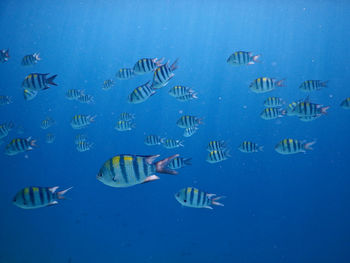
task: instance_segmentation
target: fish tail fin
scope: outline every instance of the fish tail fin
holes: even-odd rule
[[[178,142],[179,146],[184,147],[184,143],[183,145],[184,142],[185,141],[181,140]]]
[[[324,81],[320,83],[322,87],[328,87],[328,84],[329,80],[325,81]]]
[[[41,60],[39,51],[38,53],[34,53],[34,55],[33,55],[36,60],[40,61]]]
[[[306,143],[303,144],[303,148],[306,150],[314,150],[312,149],[314,148],[310,147],[316,143],[316,140]]]
[[[131,123],[131,128],[134,129],[136,128],[136,123],[134,122]]]
[[[322,107],[321,110],[321,114],[326,115],[327,114],[327,110],[331,107],[329,106],[325,106],[327,107]]]
[[[259,60],[261,56],[261,54],[259,54],[252,57],[254,63],[259,63],[262,61]]]
[[[178,57],[170,67],[171,71],[173,71],[177,69],[178,68],[178,64],[177,64],[179,59]]]
[[[285,87],[285,83],[284,83],[286,79],[285,78],[280,80],[279,79],[276,83],[276,86],[279,87]]]
[[[198,99],[198,94],[195,92],[192,93],[192,98],[194,99]]]
[[[218,206],[223,206],[225,205],[219,202],[217,202],[218,200],[223,199],[226,197],[224,196],[217,196],[219,197],[215,197],[211,199],[211,204]]]
[[[95,122],[95,120],[97,116],[98,115],[93,115],[95,116],[89,116],[89,121],[91,122]]]
[[[231,157],[230,151],[231,150],[227,148],[223,150],[224,156],[228,158],[229,157]]]
[[[69,188],[59,192],[57,192],[57,198],[60,199],[65,199],[67,198],[63,195],[74,187],[69,187]]]
[[[188,158],[184,159],[184,164],[187,165],[192,165],[192,158]]]
[[[170,162],[175,158],[179,156],[179,154],[176,154],[155,163],[156,168],[156,172],[166,174],[172,174],[174,175],[178,173],[177,171],[173,170],[172,170],[167,167]]]
[[[162,65],[164,64],[162,64],[164,60],[164,57],[160,59],[156,58],[152,61],[157,65],[157,67],[163,66]]]
[[[264,150],[264,146],[260,146],[259,145],[258,150],[262,152]]]
[[[54,75],[47,79],[47,83],[55,86],[59,86],[55,83],[54,84],[54,79],[58,76],[56,75],[58,74]]]

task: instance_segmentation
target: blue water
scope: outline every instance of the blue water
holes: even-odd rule
[[[25,133],[19,136],[14,129],[5,140],[2,150],[12,138],[34,136],[39,146],[29,153],[13,156],[1,155],[0,198],[0,263],[41,262],[216,262],[291,262],[350,262],[349,123],[349,112],[338,106],[349,94],[350,1],[133,1],[5,1],[0,2],[0,49],[10,48],[10,61],[0,65],[1,95],[12,96],[14,103],[0,107],[0,123],[11,121],[24,127]],[[193,158],[193,166],[182,168],[177,176],[161,175],[159,181],[122,189],[109,187],[96,180],[96,175],[103,163],[111,157],[123,153],[169,156],[176,153]],[[103,80],[114,77],[119,68],[132,67],[137,60],[144,57],[164,57],[172,62],[179,57],[179,67],[170,83],[147,101],[137,105],[127,104],[127,96],[136,87],[152,78],[151,73],[124,81],[116,80],[116,86],[107,92],[101,89]],[[287,103],[306,96],[297,87],[306,79],[329,80],[329,87],[310,95],[311,101],[330,106],[329,114],[311,122],[301,122],[295,117],[285,117],[275,121],[265,121],[259,117],[265,98],[271,95],[281,96]],[[34,210],[22,210],[10,202],[17,191],[30,185],[74,187],[58,205]],[[193,137],[185,138],[184,147],[169,151],[161,146],[149,147],[142,142],[147,134],[182,138],[182,130],[175,125],[182,112],[204,118],[204,123]],[[212,210],[182,207],[174,198],[176,191],[188,186],[193,186],[208,192],[226,196],[223,207],[216,207]],[[21,83],[25,76],[33,72],[57,74],[57,86],[42,92],[32,101],[24,101]],[[95,145],[92,150],[82,153],[75,150],[74,137],[79,131],[73,130],[69,123],[74,114],[97,114],[96,122],[83,131]],[[274,144],[287,137],[308,141],[317,140],[313,152],[286,156],[274,152]],[[232,158],[217,164],[205,162],[207,142],[214,139],[227,141],[231,149]],[[248,89],[249,83],[260,76],[286,78],[286,86],[267,94],[255,94]],[[250,66],[233,67],[225,62],[228,56],[239,49],[261,54],[261,63]],[[183,84],[198,91],[199,100],[183,103],[179,102],[167,94],[170,87]],[[124,111],[135,113],[136,130],[118,133],[114,128],[119,114]],[[70,88],[84,89],[95,98],[95,104],[87,105],[65,99],[65,92]],[[245,154],[238,151],[237,147],[244,140],[252,140],[264,146],[264,152]],[[40,52],[42,61],[29,69],[20,65],[23,55]],[[49,116],[57,121],[48,131],[40,128],[41,121]],[[44,143],[47,131],[57,135],[54,144]]]

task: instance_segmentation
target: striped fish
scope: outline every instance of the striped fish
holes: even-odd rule
[[[164,139],[159,136],[155,135],[149,135],[145,137],[144,143],[148,146],[150,146],[161,145]]]
[[[212,151],[217,151],[221,150],[221,151],[226,149],[227,147],[227,145],[225,141],[221,140],[222,141],[211,141],[209,142],[207,147],[207,151],[211,152]]]
[[[238,148],[241,152],[246,153],[251,153],[256,152],[263,151],[263,146],[259,146],[259,145],[253,142],[247,141],[243,141]]]
[[[184,141],[172,139],[164,139],[162,142],[163,147],[165,147],[167,149],[172,149],[177,148],[181,146],[182,147],[184,147],[183,142]]]
[[[121,68],[116,74],[116,78],[122,80],[126,80],[132,78],[134,76],[134,72],[133,69],[127,68]]]
[[[268,92],[273,90],[277,87],[284,87],[283,79],[281,80],[277,80],[273,78],[262,77],[256,79],[251,83],[249,87],[253,92],[258,93],[263,93]]]
[[[128,98],[128,102],[134,104],[136,104],[144,102],[150,97],[156,93],[156,92],[152,87],[150,84],[150,81],[148,81],[148,82],[136,88],[129,94]]]
[[[34,90],[28,89],[24,89],[23,92],[24,99],[27,101],[34,99],[37,95],[38,93],[39,92]]]
[[[289,104],[288,104],[286,112],[287,117],[288,116],[293,116],[295,115],[294,110],[295,108],[298,104],[298,102],[293,102]]]
[[[350,109],[350,97],[347,98],[341,102],[340,106],[344,109]]]
[[[78,143],[83,142],[87,140],[87,135],[85,134],[77,134],[75,137],[75,141],[74,139],[75,144],[80,144]]]
[[[199,125],[200,124],[202,124],[202,119],[199,118],[195,116],[185,115],[183,116],[182,116],[178,119],[177,123],[176,123],[178,127],[183,128],[193,128]]]
[[[42,59],[38,56],[41,54],[37,53],[35,53],[33,54],[27,55],[23,57],[21,64],[23,66],[28,66],[36,64],[37,62],[41,60]]]
[[[283,117],[286,113],[286,111],[280,108],[275,108],[269,107],[271,108],[266,108],[260,113],[260,117],[265,120],[270,120],[275,119],[281,117]]]
[[[0,125],[0,139],[4,138],[4,137],[8,136],[9,132],[10,131],[11,131],[14,126],[15,125],[11,122],[7,123],[4,123]]]
[[[7,62],[10,56],[9,55],[9,49],[5,50],[0,50],[0,62],[3,63]]]
[[[193,94],[189,94],[179,97],[176,98],[177,100],[183,102],[190,101],[194,99],[197,99],[198,98],[196,93],[191,93]]]
[[[296,105],[292,112],[295,116],[302,117],[318,116],[327,114],[327,110],[331,107],[328,106],[324,107],[321,105],[308,102],[301,102]]]
[[[29,89],[37,91],[44,90],[50,88],[49,84],[50,85],[51,85],[58,86],[56,85],[58,84],[54,83],[54,79],[58,76],[56,75],[54,75],[48,78],[46,77],[50,74],[49,73],[45,74],[36,73],[32,73],[28,75],[27,75],[22,83],[22,87],[26,89]]]
[[[168,166],[170,169],[174,169],[174,170],[182,168],[186,166],[192,165],[191,160],[193,159],[191,158],[185,158],[181,157],[177,157],[175,158],[170,162]]]
[[[73,129],[80,129],[85,128],[91,124],[91,123],[95,121],[96,115],[93,116],[89,115],[74,115],[70,123]]]
[[[54,134],[50,133],[49,132],[46,136],[46,143],[51,144],[55,141],[56,136]]]
[[[59,187],[58,186],[52,187],[38,187],[30,186],[32,187],[27,187],[19,191],[13,199],[13,204],[21,208],[26,209],[32,209],[44,207],[53,205],[58,204],[57,200],[61,199],[65,199],[64,194],[72,188],[72,187],[62,191],[56,192]]]
[[[160,67],[163,60],[163,59],[158,60],[157,58],[152,58],[154,59],[148,58],[142,58],[135,63],[133,70],[135,74],[140,75],[154,71],[157,67]]]
[[[184,129],[183,136],[186,137],[190,137],[196,133],[198,129],[198,127],[190,127],[192,128],[188,128]]]
[[[226,160],[230,157],[229,150],[227,149],[223,149],[225,150],[216,150],[209,152],[208,156],[207,157],[206,161],[210,163],[217,163]]]
[[[168,93],[172,96],[176,98],[181,97],[195,93],[195,91],[191,88],[183,86],[175,86],[171,88]]]
[[[49,117],[45,119],[41,122],[41,129],[47,129],[54,125],[55,123],[55,121],[50,117]]]
[[[0,95],[0,105],[4,105],[11,104],[12,102],[12,98],[10,96]]]
[[[135,119],[135,114],[133,114],[126,112],[122,112],[119,116],[119,120],[126,121],[130,121],[134,119]]]
[[[320,90],[325,87],[327,87],[328,81],[314,80],[307,80],[303,82],[302,83],[299,87],[299,89],[305,92],[315,91],[316,90]]]
[[[115,84],[113,80],[109,79],[107,81],[106,79],[103,83],[102,89],[104,90],[108,90],[112,88]]]
[[[188,207],[197,208],[201,208],[214,209],[210,206],[212,205],[221,206],[225,206],[221,203],[217,202],[219,200],[223,198],[223,196],[216,197],[215,198],[216,194],[210,194],[193,187],[189,187],[181,189],[179,192],[175,193],[175,198],[178,202],[184,206]]]
[[[77,143],[76,146],[77,151],[82,152],[88,151],[88,150],[92,149],[92,148],[94,144],[86,141],[81,141]]]
[[[84,94],[80,96],[76,99],[81,103],[89,104],[94,103],[94,97],[92,95]]]
[[[307,150],[312,150],[312,147],[310,147],[316,143],[316,141],[309,142],[296,140],[294,139],[285,139],[281,141],[275,146],[276,153],[277,152],[284,155],[289,154],[294,154],[303,152],[304,154],[306,151]]]
[[[233,65],[250,65],[254,64],[260,61],[257,59],[259,59],[261,55],[253,55],[252,52],[238,51],[236,52],[235,52],[227,59],[227,63]]]
[[[113,187],[128,187],[139,184],[153,181],[160,178],[154,174],[156,173],[173,174],[177,174],[177,172],[173,170],[167,168],[168,164],[175,158],[180,155],[176,154],[160,161],[154,163],[155,159],[159,157],[159,155],[144,156],[138,155],[121,154],[114,157],[106,161],[102,166],[97,176],[98,180],[107,185]]]
[[[136,126],[136,124],[131,121],[125,121],[119,120],[121,121],[118,121],[115,127],[116,130],[121,131],[129,131],[135,128]]]
[[[283,107],[281,106],[285,103],[284,102],[281,98],[277,97],[268,97],[264,102],[264,106],[269,107]]]
[[[178,68],[177,63],[178,63],[178,59],[176,59],[174,63],[169,67],[169,62],[165,63],[167,64],[162,65],[156,69],[153,76],[153,81],[152,86],[155,90],[156,89],[166,86],[170,80],[170,79],[174,77],[174,75],[173,71],[174,71]]]
[[[5,150],[5,154],[11,156],[27,151],[34,149],[32,147],[36,146],[35,142],[37,141],[30,138],[32,137],[30,137],[26,139],[20,138],[13,139],[6,147]]]
[[[84,90],[73,89],[69,89],[66,93],[65,95],[68,100],[77,100],[79,97],[84,95]]]

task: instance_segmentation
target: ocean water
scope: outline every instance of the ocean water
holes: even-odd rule
[[[4,1],[0,2],[0,49],[10,48],[10,60],[0,65],[1,95],[12,96],[13,104],[0,106],[0,123],[11,122],[24,127],[24,133],[19,135],[14,128],[3,141],[1,152],[12,138],[31,136],[38,140],[34,150],[13,156],[0,155],[1,172],[0,181],[0,263],[150,262],[223,262],[260,263],[264,262],[305,263],[350,262],[350,235],[349,112],[339,106],[342,100],[349,96],[350,1],[252,1],[189,1],[116,1],[67,1]],[[99,169],[107,159],[122,153],[146,155],[161,154],[160,159],[178,153],[185,157],[192,157],[192,165],[181,169],[177,176],[164,174],[157,181],[128,188],[111,188],[95,179]],[[129,104],[126,97],[135,87],[152,79],[152,73],[127,80],[115,80],[115,74],[120,68],[133,66],[137,60],[145,57],[163,57],[171,62],[179,57],[179,67],[170,83],[142,104]],[[310,93],[310,101],[329,106],[328,114],[312,122],[301,122],[295,116],[268,121],[259,118],[264,99],[270,96],[279,96],[289,103],[307,96],[297,88],[306,79],[329,80],[329,87]],[[74,187],[58,205],[25,211],[12,204],[13,195],[26,186],[58,186],[62,189]],[[182,207],[173,196],[177,191],[188,186],[196,187],[207,192],[226,196],[223,207],[215,206],[213,210]],[[32,72],[57,74],[57,85],[41,92],[32,101],[24,101],[21,84],[25,76]],[[70,121],[75,114],[97,114],[96,121],[83,131],[95,145],[90,151],[80,153],[75,149],[74,136],[80,132],[71,128]],[[281,155],[275,152],[274,146],[285,137],[317,142],[307,154]],[[232,156],[227,160],[216,164],[206,163],[206,146],[210,140],[226,140]],[[285,78],[285,86],[264,94],[252,93],[248,87],[251,81],[262,76]],[[204,118],[197,133],[189,138],[182,138],[182,130],[175,125],[182,113]],[[143,141],[148,134],[184,139],[184,147],[169,150],[159,146],[147,147]],[[241,50],[261,54],[261,63],[248,66],[232,66],[225,61],[234,52]],[[198,92],[199,99],[182,103],[167,94],[173,85],[190,86]],[[136,129],[120,133],[114,129],[119,114],[124,111],[135,113]],[[83,89],[94,97],[95,103],[89,105],[65,99],[65,92],[72,88]],[[264,151],[251,154],[242,153],[236,148],[244,140],[250,140],[264,146]],[[43,60],[31,67],[21,67],[22,56],[39,51]],[[45,117],[52,117],[57,123],[46,131],[39,126]],[[108,91],[101,90],[103,80],[114,78],[117,85]],[[56,134],[56,140],[52,145],[45,142],[46,132]]]

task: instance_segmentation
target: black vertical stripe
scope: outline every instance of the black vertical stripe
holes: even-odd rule
[[[39,190],[40,201],[43,206],[44,204],[44,195],[43,190],[44,192],[43,188],[40,187]]]
[[[26,205],[27,205],[27,201],[25,197],[25,190],[26,188],[22,190],[21,195],[22,193],[23,204]]]
[[[190,197],[190,204],[193,205],[194,195],[194,188],[191,188]]]
[[[30,201],[32,206],[35,206],[36,205],[35,200],[34,194],[33,187],[30,187],[29,189]]]
[[[48,203],[51,203],[52,198],[52,194],[50,190],[47,188],[45,188],[47,199]]]
[[[197,201],[197,206],[199,206],[201,197],[201,192],[202,191],[198,190]]]
[[[136,179],[138,182],[140,179],[139,166],[138,162],[138,158],[141,158],[139,157],[135,157],[137,158],[133,158],[132,163],[133,163],[133,167]],[[143,162],[145,161],[143,157],[141,160]]]
[[[126,183],[128,183],[128,176],[125,164],[125,159],[124,161],[125,155],[121,155],[120,158],[120,166],[122,175],[125,182]]]

